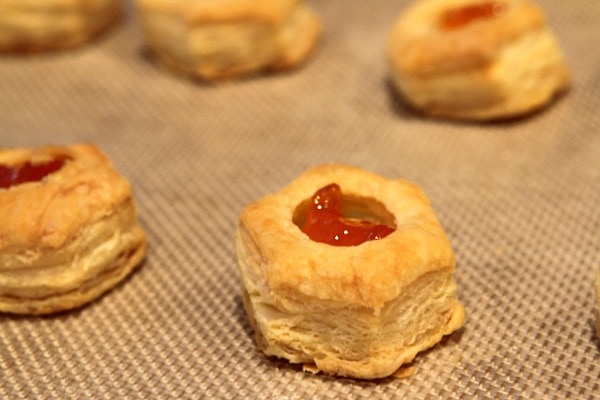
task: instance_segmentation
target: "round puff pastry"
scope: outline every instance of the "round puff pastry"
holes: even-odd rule
[[[355,167],[331,164],[314,168],[304,173],[281,191],[267,196],[243,209],[236,234],[237,257],[244,289],[243,294],[244,307],[254,328],[259,348],[267,355],[284,358],[294,363],[302,363],[308,371],[366,379],[382,378],[395,373],[403,365],[413,360],[417,353],[431,347],[462,326],[466,313],[456,297],[454,252],[424,193],[415,185],[402,180],[391,180]],[[301,206],[320,188],[333,182],[340,185],[346,199],[353,199],[376,215],[390,214],[396,229],[385,238],[366,242],[356,246],[341,247],[315,242],[302,232],[297,221]]]
[[[122,10],[122,0],[0,0],[0,51],[13,52],[33,52],[46,50],[70,48],[91,41],[119,20]]]
[[[495,120],[525,115],[546,105],[558,94],[564,91],[570,83],[570,76],[557,43],[545,24],[545,17],[541,9],[529,0],[424,0],[416,2],[401,14],[390,33],[388,48],[393,84],[411,106],[430,116],[466,120]]]
[[[321,35],[321,22],[312,10],[300,0],[275,0],[267,1],[243,0],[137,0],[141,23],[148,51],[155,55],[159,62],[171,69],[205,80],[212,81],[238,77],[265,70],[287,70],[299,64],[311,53]]]
[[[47,314],[78,307],[98,297],[124,279],[142,260],[146,247],[146,236],[138,221],[130,184],[117,173],[105,155],[93,146],[81,144],[64,147],[46,147],[35,149],[0,149],[0,169],[2,173],[0,189],[0,213],[2,220],[0,227],[0,311],[21,314]],[[11,177],[18,177],[17,169],[30,169],[30,177],[36,174],[36,166],[59,162],[57,170],[46,175],[38,173],[36,178],[10,185]]]

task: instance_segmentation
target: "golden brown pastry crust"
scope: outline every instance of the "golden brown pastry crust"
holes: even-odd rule
[[[209,0],[201,1],[179,0],[137,0],[138,8],[147,48],[164,65],[170,69],[204,80],[215,81],[239,77],[263,71],[274,71],[285,70],[295,67],[306,59],[316,45],[321,34],[321,22],[314,12],[300,0],[274,0],[269,2],[249,0]]]
[[[115,24],[123,14],[123,3],[119,0],[0,0],[0,51],[20,53],[27,53],[58,49],[65,49],[81,45],[94,39]]]
[[[547,27],[544,14],[536,4],[528,0],[424,0],[415,2],[399,16],[389,36],[388,49],[393,83],[409,104],[428,115],[453,119],[482,120],[509,118],[529,113],[546,105],[558,94],[566,90],[570,82],[570,76],[557,43]],[[492,17],[478,18],[454,28],[444,29],[441,22],[448,11],[495,3],[499,10]]]
[[[46,314],[78,307],[98,297],[122,280],[141,262],[146,249],[146,236],[139,222],[129,183],[115,171],[106,156],[93,146],[82,144],[63,147],[50,146],[36,149],[0,149],[0,164],[11,166],[20,165],[26,162],[38,163],[58,158],[66,159],[63,167],[39,181],[24,183],[6,188],[0,188],[0,214],[4,216],[0,228],[0,311],[21,314]]]
[[[411,361],[419,351],[430,347],[463,324],[464,310],[455,297],[455,284],[453,278],[455,263],[453,250],[424,193],[415,185],[402,180],[392,180],[354,167],[339,165],[325,165],[307,171],[278,193],[269,195],[242,210],[236,237],[238,260],[244,288],[244,304],[256,332],[259,347],[267,354],[285,358],[295,363],[315,364],[317,370],[332,374],[372,379],[391,375],[402,365]],[[364,243],[358,246],[338,247],[315,242],[306,236],[293,221],[295,209],[318,189],[330,183],[338,183],[346,195],[373,198],[385,206],[395,219],[396,230],[384,239]]]

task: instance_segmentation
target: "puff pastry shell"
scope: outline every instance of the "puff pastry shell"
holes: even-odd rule
[[[21,52],[32,52],[45,50],[69,48],[83,44],[95,38],[118,21],[122,14],[122,1],[118,0],[0,0],[0,51]]]
[[[389,376],[414,358],[418,352],[430,348],[447,335],[461,327],[464,319],[464,309],[457,299],[454,277],[455,257],[452,248],[425,195],[417,186],[402,180],[391,180],[355,167],[331,164],[314,168],[304,173],[280,192],[267,196],[242,210],[236,235],[237,256],[244,289],[243,294],[244,306],[255,331],[258,345],[267,355],[284,358],[294,363],[303,363],[308,370],[349,377],[371,379]],[[322,187],[331,183],[338,183],[345,195],[381,204],[394,216],[396,230],[387,237],[355,246],[339,247],[313,241],[303,233],[294,221],[298,206]]]
[[[390,33],[388,47],[392,82],[407,103],[414,108],[430,116],[466,120],[487,120],[504,119],[528,114],[543,107],[569,86],[570,76],[557,42],[547,27],[543,11],[530,0],[423,0],[412,3],[399,17]],[[494,12],[479,18],[468,18],[462,23],[446,28],[443,21],[449,13],[479,8],[493,7]]]
[[[63,167],[39,180],[0,189],[0,213],[2,220],[0,227],[0,311],[21,314],[47,314],[78,307],[98,297],[124,279],[142,260],[146,247],[146,236],[138,220],[130,185],[113,167],[105,155],[94,146],[82,144],[63,147],[50,146],[36,149],[0,149],[0,165],[17,166],[27,162],[38,163],[60,158],[65,160]]]
[[[141,23],[147,47],[161,63],[171,69],[205,80],[213,81],[239,77],[266,70],[275,71],[289,69],[298,65],[311,53],[321,35],[321,22],[314,12],[300,0],[277,0],[267,1],[243,0],[137,0]]]

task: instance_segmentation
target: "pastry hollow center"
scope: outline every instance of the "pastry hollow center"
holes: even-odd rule
[[[58,157],[51,160],[42,162],[35,163],[30,161],[16,165],[10,165],[0,164],[0,188],[9,188],[21,184],[31,182],[38,182],[42,180],[47,176],[61,169],[64,165],[67,159],[64,157]]]
[[[461,7],[451,8],[447,10],[441,15],[439,26],[444,30],[451,30],[460,28],[465,26],[476,20],[485,19],[490,19],[498,16],[505,12],[506,8],[506,3],[499,1],[489,1],[479,3],[466,5]]]
[[[309,199],[302,202],[296,209],[294,213],[293,221],[311,240],[336,246],[356,246],[367,241],[383,239],[395,230],[395,218],[385,207],[382,203],[373,198],[342,194],[339,184],[333,183],[320,189]]]

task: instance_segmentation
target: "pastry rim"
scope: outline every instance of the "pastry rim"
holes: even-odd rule
[[[449,241],[431,206],[429,199],[416,185],[404,180],[387,178],[352,166],[329,164],[308,170],[278,192],[267,196],[245,208],[240,215],[240,224],[245,228],[255,247],[261,252],[266,283],[273,297],[302,302],[306,297],[344,307],[354,305],[379,309],[398,296],[403,288],[424,274],[448,268],[453,272],[455,268],[455,257]],[[315,242],[308,238],[292,220],[295,208],[320,188],[334,181],[340,185],[344,194],[368,197],[374,197],[395,216],[396,230],[384,239],[364,243],[358,246],[340,247]],[[368,268],[361,268],[360,263],[369,263]]]
[[[0,52],[12,54],[24,54],[62,50],[78,47],[93,42],[119,23],[125,14],[122,4],[119,0],[101,0],[101,17],[94,15],[94,8],[88,6],[79,0],[52,0],[48,2],[42,2],[27,10],[29,14],[33,13],[40,18],[44,18],[46,29],[50,28],[50,35],[46,31],[43,36],[33,35],[31,29],[27,27],[21,27],[18,33],[20,37],[14,36],[8,40],[0,43]],[[53,24],[54,14],[59,11],[68,11],[72,14],[82,18],[83,22],[72,26],[61,26],[58,22]],[[10,21],[11,15],[3,15],[0,20]],[[18,3],[17,7],[22,6],[22,3]],[[20,8],[16,10],[23,12]]]
[[[258,2],[251,0],[236,0],[205,2],[191,2],[187,0],[138,0],[138,8],[150,11],[159,12],[176,17],[191,25],[210,23],[221,23],[245,21],[261,21],[265,23],[278,24],[282,23],[293,8],[300,3],[300,0],[277,0],[266,2]]]
[[[494,18],[477,21],[460,28],[442,32],[436,25],[441,13],[449,4],[464,5],[488,2],[484,0],[432,0],[428,2],[415,2],[401,13],[394,23],[388,38],[388,52],[393,68],[404,74],[420,77],[456,71],[483,68],[492,63],[496,52],[513,39],[527,32],[545,29],[546,18],[539,7],[527,0],[500,0],[508,5],[505,13]],[[412,28],[417,22],[425,26],[416,34],[411,34]]]
[[[114,208],[130,200],[132,196],[130,184],[114,168],[106,156],[92,144],[76,144],[68,146],[56,146],[50,145],[32,149],[0,149],[0,163],[7,165],[15,165],[29,160],[40,161],[63,156],[67,160],[61,169],[47,176],[39,182],[28,182],[5,189],[0,188],[0,208],[19,207],[18,203],[26,205],[36,202],[38,198],[49,198],[55,195],[71,195],[96,207],[92,210],[81,209],[79,214],[66,213],[60,216],[60,225],[49,231],[40,231],[37,226],[22,225],[18,227],[10,227],[6,224],[0,226],[0,251],[6,251],[12,248],[32,249],[56,249],[66,244],[77,230],[86,224],[92,223],[112,214]],[[78,193],[77,190],[87,184],[111,191],[98,198],[89,197],[86,193]],[[49,214],[61,212],[57,203],[53,209],[35,210],[34,214],[39,217]],[[104,204],[96,204],[100,201],[109,202]],[[63,186],[68,183],[68,192]],[[47,218],[53,218],[57,215],[48,215]]]

